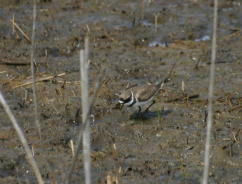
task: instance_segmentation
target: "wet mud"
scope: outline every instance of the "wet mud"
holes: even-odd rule
[[[91,113],[92,171],[92,183],[112,183],[131,184],[163,183],[180,184],[200,184],[203,169],[204,144],[206,134],[207,102],[211,49],[213,4],[211,1],[187,0],[161,1],[122,1],[112,0],[98,1],[94,0],[84,1],[42,0],[38,1],[36,41],[36,60],[37,94],[42,134],[42,140],[40,140],[34,122],[33,92],[31,86],[30,56],[32,23],[32,1],[0,0],[0,87],[25,134],[44,179],[48,183],[63,183],[70,166],[72,156],[70,140],[75,144],[81,121],[81,96],[79,76],[79,50],[84,47],[84,38],[88,33],[90,41],[90,95],[92,95],[101,68],[106,68],[106,74]],[[218,47],[216,69],[214,99],[214,120],[211,147],[211,164],[208,183],[215,184],[223,183],[234,184],[242,183],[242,159],[241,155],[242,121],[242,31],[242,5],[240,0],[219,0]],[[30,166],[26,160],[24,150],[4,110],[0,106],[0,183],[37,183]],[[156,103],[147,112],[138,117],[135,109],[117,109],[117,93],[128,86],[157,82],[165,77],[175,62],[176,67],[169,81],[156,96]],[[72,183],[84,183],[82,151],[81,149],[73,175]],[[26,35],[25,37],[13,24],[13,19]]]

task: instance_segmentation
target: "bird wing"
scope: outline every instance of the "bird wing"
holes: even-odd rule
[[[148,100],[154,96],[155,94],[159,89],[160,88],[155,85],[146,85],[144,86],[136,87],[141,89],[138,90],[137,88],[137,92],[138,91],[136,95],[138,96],[136,96],[138,100],[139,101],[144,101]]]

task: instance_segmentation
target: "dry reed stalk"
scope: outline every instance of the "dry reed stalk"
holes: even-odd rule
[[[142,0],[141,5],[141,10],[140,17],[139,17],[142,21],[144,18],[145,4],[145,0]]]
[[[214,0],[214,10],[213,25],[213,29],[212,48],[211,62],[210,69],[210,78],[209,83],[208,102],[208,112],[207,121],[206,140],[205,146],[204,165],[203,176],[202,180],[202,184],[206,184],[208,183],[209,163],[210,144],[211,138],[211,132],[213,120],[213,97],[214,87],[215,67],[216,54],[217,42],[217,23],[218,15],[217,17],[218,1],[216,0]]]
[[[156,14],[154,15],[155,19],[155,32],[157,32],[158,26],[158,18],[159,14]]]
[[[36,23],[36,0],[33,0],[33,24],[32,28],[31,47],[31,68],[32,82],[33,98],[34,106],[35,124],[38,130],[38,132],[41,139],[41,129],[38,114],[38,108],[36,92],[36,81],[34,68],[35,58],[35,46],[36,48],[35,41]]]
[[[61,77],[67,74],[65,73],[59,73],[61,74],[53,75],[52,75],[40,77],[35,78],[35,84],[39,82],[46,81],[53,79],[57,77]],[[32,84],[33,86],[33,79],[29,80],[26,80],[20,84],[13,86],[11,87],[14,89],[20,87],[26,86]]]
[[[70,180],[71,182],[72,173],[74,169],[77,157],[78,157],[79,152],[81,143],[81,139],[83,134],[83,131],[87,125],[87,119],[85,119],[84,123],[82,125],[79,130],[79,134],[78,134],[75,152],[69,171],[66,177],[66,182],[64,183],[69,184]],[[96,99],[98,93],[101,86],[101,81],[103,80],[105,71],[102,70],[97,78],[99,80],[96,83],[96,85],[94,90],[94,94],[90,103],[88,111],[87,115],[88,113],[89,115],[91,111]]]
[[[15,24],[14,26],[15,20],[15,15],[13,13],[12,22],[12,34],[16,33],[15,32]]]
[[[15,26],[16,28],[23,36],[30,44],[31,42],[31,41],[29,37],[20,27],[15,21],[14,19],[10,19],[10,20],[13,25],[14,28]],[[13,32],[14,31],[16,30],[13,28]]]
[[[73,158],[75,154],[74,144],[72,138],[70,141],[70,145]]]
[[[80,53],[80,73],[81,89],[82,109],[82,119],[83,125],[87,120],[87,125],[84,127],[82,143],[83,143],[83,154],[85,179],[85,183],[87,184],[91,184],[91,168],[90,145],[90,125],[88,116],[89,106],[89,83],[88,78],[89,64],[89,41],[88,37],[85,37],[85,51],[81,50]]]
[[[0,58],[0,64],[3,65],[17,65],[15,66],[22,65],[29,65],[32,64],[28,61],[22,61],[15,58],[11,59]],[[44,64],[47,62],[38,62],[38,64]]]
[[[86,118],[82,124],[82,125],[79,130],[79,133],[76,142],[76,146],[74,156],[72,160],[70,168],[68,174],[67,172],[66,181],[65,183],[68,184],[70,183],[72,175],[76,162],[79,152],[82,138],[83,134],[83,132],[85,129],[85,128],[89,122],[87,116]],[[97,97],[97,95],[101,86],[101,81],[103,81],[104,76],[105,72],[102,68],[101,71],[99,75],[97,77],[98,80],[97,81],[94,89],[94,93],[90,103],[89,107],[88,112],[87,114],[91,114],[90,113]]]
[[[8,105],[1,92],[0,90],[0,101],[12,124],[15,129],[20,140],[24,148],[27,158],[28,161],[30,165],[31,165],[35,175],[39,184],[44,184],[44,182],[41,175],[38,167],[33,157],[32,152],[28,144],[23,132],[18,124],[17,120],[16,119],[10,109]]]

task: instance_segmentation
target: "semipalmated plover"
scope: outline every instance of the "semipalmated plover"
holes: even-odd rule
[[[157,93],[162,87],[163,82],[162,82],[156,85],[150,84],[139,86],[132,87],[125,90],[120,93],[119,98],[119,103],[120,103],[122,107],[123,105],[129,107],[138,107],[139,109],[138,113],[139,112],[141,112],[141,106],[143,106],[150,103],[150,105],[146,108],[146,112],[155,102],[153,99],[154,97]]]
[[[139,108],[138,113],[142,112],[141,111],[141,106],[143,106],[150,103],[150,105],[144,110],[146,111],[150,110],[148,109],[156,102],[153,99],[158,92],[163,87],[164,83],[168,82],[168,80],[175,66],[175,64],[174,64],[168,75],[165,79],[161,81],[157,84],[149,84],[140,86],[136,86],[128,88],[122,91],[121,92],[119,95],[119,102],[122,108],[123,106],[132,107],[137,107]]]

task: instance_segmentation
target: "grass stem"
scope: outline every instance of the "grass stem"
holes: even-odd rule
[[[214,10],[213,25],[213,29],[212,48],[211,62],[210,69],[210,78],[209,83],[208,102],[208,112],[207,121],[206,140],[205,146],[204,163],[204,168],[203,173],[202,184],[206,184],[208,183],[209,163],[210,146],[211,138],[211,134],[213,119],[213,98],[214,88],[215,68],[216,55],[217,41],[217,17],[218,1],[216,0],[214,0]]]

